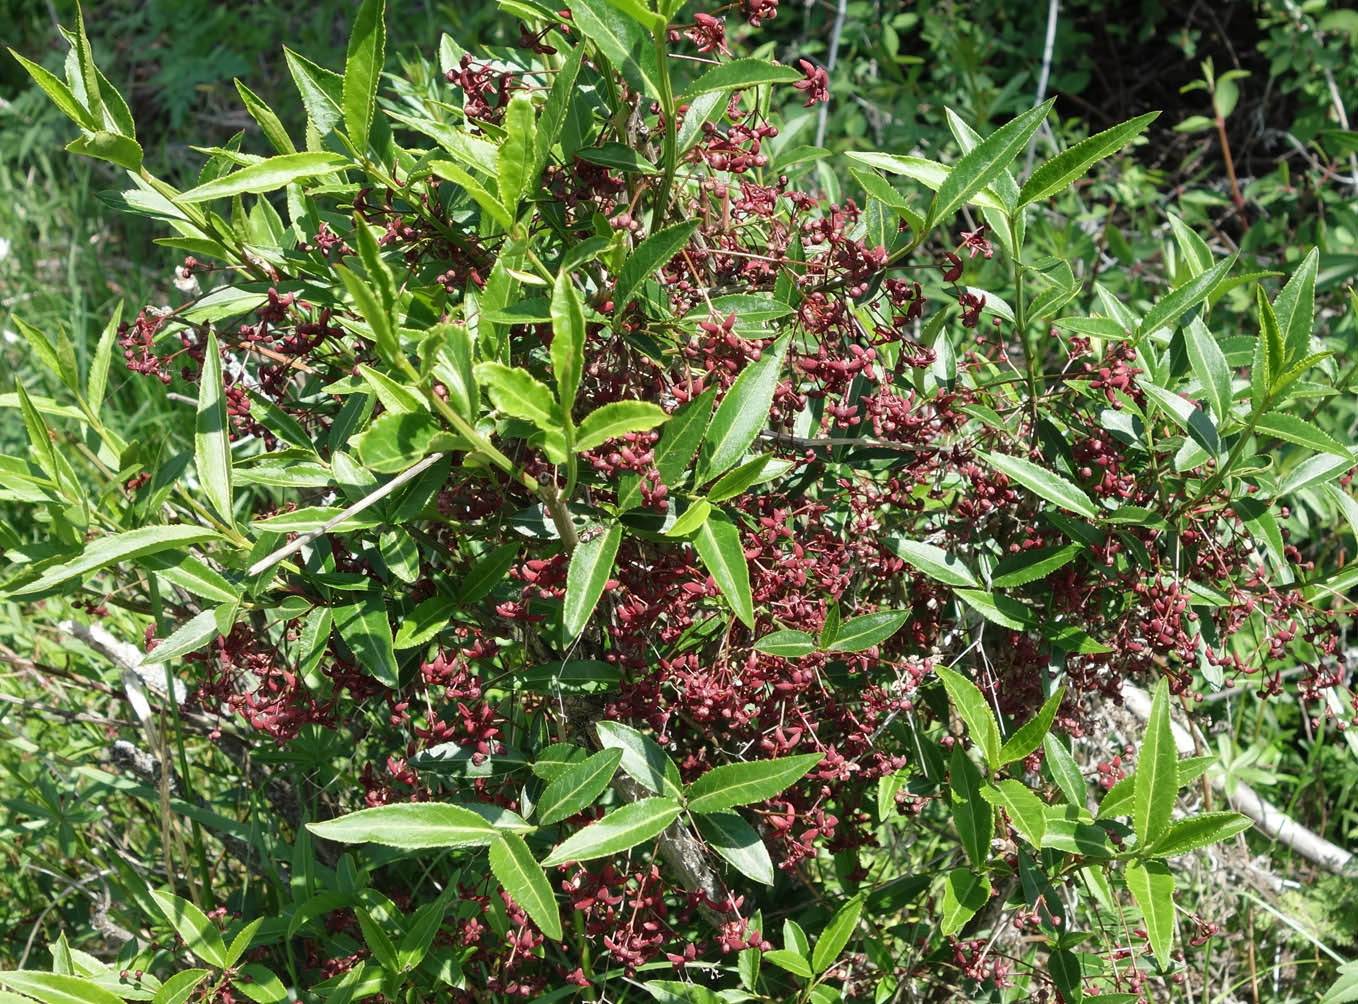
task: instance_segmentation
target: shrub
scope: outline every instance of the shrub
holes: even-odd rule
[[[524,0],[503,4],[526,22],[518,48],[483,59],[442,40],[446,89],[381,79],[386,39],[382,0],[357,13],[342,75],[287,54],[308,117],[304,139],[244,87],[241,96],[273,153],[213,148],[195,187],[181,192],[146,171],[125,104],[95,67],[79,24],[65,81],[26,65],[82,132],[70,148],[127,169],[123,205],[171,230],[183,303],[111,320],[85,377],[62,338],[22,327],[75,406],[15,394],[30,440],[4,491],[41,531],[9,532],[7,595],[120,669],[151,749],[121,755],[159,811],[161,861],[117,864],[118,912],[129,933],[116,964],[54,944],[54,971],[0,973],[0,982],[45,1001],[60,991],[95,999],[602,999],[639,985],[655,1000],[1081,999],[1136,1000],[1188,977],[1182,951],[1217,934],[1213,919],[1176,913],[1170,859],[1243,830],[1234,811],[1175,812],[1180,788],[1206,785],[1207,757],[1180,760],[1169,711],[1230,683],[1279,694],[1284,684],[1342,731],[1354,709],[1326,699],[1342,681],[1332,597],[1346,585],[1302,557],[1277,521],[1298,498],[1354,519],[1352,452],[1308,420],[1337,370],[1312,326],[1318,255],[1310,252],[1274,295],[1173,217],[1179,271],[1153,302],[1125,299],[1091,259],[1026,251],[1026,222],[1092,168],[1134,143],[1153,113],[1087,138],[1017,182],[1009,169],[1051,108],[1040,104],[984,137],[948,112],[960,155],[949,165],[895,151],[846,155],[862,197],[830,200],[792,178],[780,111],[827,100],[825,71],[732,54],[732,23],[625,0],[574,0],[563,14]],[[125,427],[101,405],[116,353],[131,371],[195,402],[192,449],[164,457],[147,430]],[[1142,686],[1154,691],[1142,736],[1099,764],[1093,797],[1070,741],[1106,728],[1108,709]],[[756,26],[777,4],[748,2],[739,11]],[[144,636],[146,662],[117,643]]]

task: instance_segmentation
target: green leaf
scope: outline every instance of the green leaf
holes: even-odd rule
[[[531,177],[540,177],[547,164],[553,146],[559,137],[571,102],[576,95],[575,84],[584,54],[585,46],[577,45],[571,47],[569,55],[554,76],[552,86],[542,110],[541,118],[534,134],[534,151]]]
[[[1082,977],[1080,962],[1075,953],[1064,947],[1050,953],[1047,963],[1048,971],[1063,1000],[1069,1004],[1079,1004],[1083,1000]]]
[[[860,893],[841,906],[832,917],[816,941],[811,961],[814,972],[819,975],[829,969],[837,960],[856,929],[863,909],[865,896]]]
[[[366,430],[353,438],[351,442],[366,468],[380,474],[391,474],[403,471],[431,452],[458,447],[463,441],[446,430],[439,422],[426,412],[412,413],[386,412],[371,422]]]
[[[407,850],[485,846],[491,844],[498,831],[485,817],[469,808],[445,803],[397,803],[361,810],[332,820],[305,824],[314,836],[342,843],[375,843]]]
[[[264,136],[279,154],[297,153],[296,148],[281,121],[273,110],[264,101],[236,77],[233,82],[239,95],[247,110],[259,127]]]
[[[979,584],[971,570],[956,556],[934,545],[892,536],[883,541],[889,551],[932,579],[954,587],[969,588],[978,588]]]
[[[463,579],[457,598],[459,604],[474,603],[485,597],[503,580],[509,569],[515,562],[521,548],[519,544],[511,542],[497,548],[479,559]]]
[[[754,614],[748,567],[738,528],[726,518],[714,512],[698,528],[691,543],[709,573],[738,618],[749,628],[754,627]]]
[[[965,852],[978,871],[986,871],[994,827],[993,810],[982,794],[982,781],[979,771],[967,755],[962,743],[954,743],[949,768],[949,785],[953,820]]]
[[[1183,397],[1138,377],[1137,386],[1145,393],[1210,457],[1216,457],[1222,452],[1217,429],[1208,415]]]
[[[536,184],[538,177],[529,175],[531,155],[535,148],[536,123],[532,100],[527,91],[514,91],[506,108],[502,125],[505,135],[497,153],[497,175],[500,199],[512,218],[517,218],[519,204]]]
[[[866,650],[887,640],[911,617],[909,611],[883,611],[853,618],[842,624],[836,638],[827,646],[830,652],[857,652]]]
[[[343,119],[342,102],[343,79],[340,75],[318,65],[284,46],[284,57],[299,93],[308,118],[323,139]]]
[[[1159,111],[1147,113],[1091,136],[1059,154],[1033,171],[1019,193],[1018,208],[1062,191],[1084,175],[1093,164],[1121,150],[1139,135],[1159,115]]]
[[[931,231],[935,223],[947,217],[1003,173],[1039,126],[1051,108],[1055,99],[1049,99],[1044,103],[1017,116],[958,160],[938,189],[926,219],[924,232]]]
[[[782,364],[790,339],[786,336],[765,351],[759,360],[746,366],[733,382],[711,420],[704,441],[695,483],[703,484],[734,466],[743,456],[767,422],[770,408],[781,374]]]
[[[990,885],[987,879],[974,873],[968,868],[961,867],[950,870],[945,879],[940,932],[945,936],[957,933],[989,900]]]
[[[751,460],[727,472],[712,485],[707,494],[708,501],[719,502],[739,496],[755,485],[771,480],[789,468],[789,462],[777,460],[770,454],[760,454]]]
[[[619,722],[601,721],[595,723],[595,730],[602,746],[606,748],[622,748],[621,768],[635,781],[651,792],[678,799],[681,795],[680,776],[677,767],[653,740],[634,729]]]
[[[1006,558],[995,567],[991,574],[991,586],[1008,588],[1020,586],[1045,577],[1073,560],[1085,549],[1081,543],[1023,550]]]
[[[634,90],[645,93],[650,99],[660,100],[661,92],[655,73],[655,62],[653,57],[648,58],[654,47],[653,39],[635,20],[619,11],[604,0],[571,0],[569,7],[581,37],[593,43],[623,76]]]
[[[677,485],[702,442],[711,418],[717,390],[715,385],[697,398],[691,400],[671,415],[654,450],[655,464],[663,482],[671,487]]]
[[[980,751],[991,770],[998,769],[1000,744],[998,725],[985,697],[972,681],[945,667],[936,667],[935,671],[942,680],[948,695],[967,727],[969,737]]]
[[[1358,961],[1350,961],[1339,966],[1339,976],[1326,992],[1319,1004],[1350,1004],[1354,1001],[1358,1001]]]
[[[211,974],[208,969],[189,969],[179,971],[164,981],[157,990],[152,1000],[152,1004],[186,1004],[199,984]],[[88,998],[81,997],[82,1002]]]
[[[580,423],[575,436],[575,446],[578,452],[593,449],[612,439],[634,432],[650,429],[666,422],[669,417],[659,405],[637,400],[628,400],[608,403],[593,411]]]
[[[86,397],[91,411],[96,417],[100,414],[107,386],[107,382],[113,347],[117,338],[123,310],[123,302],[120,298],[116,303],[101,335],[88,374]]]
[[[46,1004],[123,1004],[122,998],[85,977],[32,970],[0,971],[0,983],[19,991]],[[3,1004],[30,1004],[26,998],[16,998],[6,994]]]
[[[1048,733],[1064,694],[1064,688],[1060,688],[1046,700],[1033,719],[1012,734],[1002,745],[998,755],[999,765],[1003,766],[1025,758],[1042,744],[1044,738]]]
[[[721,765],[710,769],[686,788],[685,797],[688,810],[695,813],[714,812],[771,798],[804,776],[823,759],[824,753],[816,753],[774,759]]]
[[[400,968],[395,945],[389,935],[367,909],[356,907],[354,911],[364,942],[374,959],[390,973],[400,972]]]
[[[1192,368],[1219,424],[1226,421],[1230,413],[1232,397],[1230,368],[1218,343],[1200,319],[1195,317],[1185,329],[1185,344]]]
[[[377,97],[385,56],[386,33],[384,20],[386,0],[364,0],[357,13],[349,38],[342,87],[342,101],[346,131],[359,157],[367,159],[370,131],[377,107]]]
[[[1179,287],[1162,299],[1146,314],[1137,330],[1136,341],[1163,327],[1171,327],[1185,313],[1206,299],[1227,274],[1234,265],[1237,255],[1233,254]]]
[[[1049,732],[1042,740],[1048,769],[1069,804],[1084,808],[1087,790],[1083,776],[1068,750]]]
[[[332,269],[340,278],[362,317],[369,326],[380,357],[390,365],[397,366],[401,359],[401,352],[390,308],[371,286],[346,266],[337,264]]]
[[[699,498],[693,501],[665,532],[665,536],[675,538],[687,537],[704,524],[713,511],[713,507],[707,499]]]
[[[506,231],[512,229],[514,221],[508,209],[500,202],[499,198],[461,167],[449,161],[438,160],[428,163],[429,169],[438,176],[453,183],[464,190],[482,209],[488,217],[496,222]]]
[[[396,690],[399,686],[399,673],[384,594],[379,590],[364,590],[355,602],[334,608],[334,623],[341,639],[351,652],[359,666],[368,669],[376,679],[389,689]]]
[[[121,533],[104,535],[87,544],[82,554],[65,563],[48,569],[34,582],[21,586],[12,591],[11,596],[20,596],[44,591],[98,569],[145,555],[198,543],[224,539],[217,531],[201,527],[184,525],[150,525]]]
[[[549,388],[523,369],[509,367],[497,362],[484,362],[474,367],[477,380],[484,386],[496,407],[506,414],[532,423],[545,431],[560,431],[563,425],[561,410]]]
[[[816,640],[805,632],[793,630],[779,630],[764,636],[754,643],[753,648],[761,653],[790,659],[801,658],[818,650]]]
[[[558,398],[563,415],[570,415],[577,395],[583,365],[586,330],[582,302],[571,281],[570,275],[563,270],[555,279],[550,307],[553,336],[550,349],[553,373],[557,384]],[[577,448],[582,450],[591,448],[579,445],[577,440]]]
[[[587,540],[581,540],[571,555],[567,575],[567,582],[562,617],[563,641],[568,645],[582,632],[600,598],[612,572],[622,535],[621,525],[613,524],[607,531]]]
[[[754,881],[767,885],[774,884],[774,868],[767,849],[757,832],[735,812],[719,811],[713,813],[694,815],[693,820],[700,835],[709,846],[742,874]]]
[[[1015,779],[1002,779],[992,787],[986,786],[981,789],[981,795],[992,805],[1004,809],[1015,829],[1035,849],[1041,847],[1046,825],[1046,812],[1043,803],[1031,790]]]
[[[809,980],[813,975],[809,962],[801,954],[787,949],[777,949],[761,953],[763,960],[770,962],[798,977]]]
[[[1332,454],[1353,463],[1352,454],[1337,441],[1316,426],[1291,414],[1277,412],[1256,417],[1254,431],[1321,452]]]
[[[118,134],[104,130],[85,134],[67,144],[65,148],[67,151],[104,160],[130,171],[139,171],[142,165],[143,153],[141,146],[134,140]]]
[[[1151,947],[1161,967],[1167,969],[1173,964],[1171,952],[1175,927],[1175,916],[1173,898],[1174,881],[1168,867],[1161,861],[1132,861],[1127,864],[1125,876],[1128,888],[1141,911]]]
[[[659,1004],[722,1004],[722,998],[706,988],[693,983],[670,980],[653,980],[640,986]]]
[[[623,756],[622,747],[612,747],[595,754],[583,762],[568,768],[554,777],[537,801],[536,811],[540,825],[547,826],[574,815],[591,805],[610,783]]]
[[[228,524],[233,522],[232,464],[230,448],[230,426],[226,408],[225,389],[219,349],[215,333],[209,329],[203,360],[196,417],[195,462],[200,482],[211,505]]]
[[[1202,814],[1171,822],[1160,837],[1145,850],[1146,855],[1161,858],[1173,857],[1226,839],[1249,828],[1253,824],[1249,818],[1239,813],[1230,811],[1221,811]]]
[[[1082,490],[1063,477],[1025,459],[991,452],[982,451],[980,455],[995,468],[1044,499],[1062,508],[1090,519],[1098,518],[1100,511]]]
[[[613,300],[614,329],[621,324],[626,308],[649,276],[665,265],[686,246],[701,222],[695,219],[678,223],[654,233],[635,248],[624,264],[617,277]]]
[[[613,810],[560,843],[541,864],[548,867],[569,862],[580,862],[608,856],[628,850],[659,835],[677,818],[682,810],[676,799],[656,797],[644,799]]]
[[[452,898],[453,889],[446,887],[439,897],[421,906],[411,919],[397,949],[398,970],[407,971],[419,965],[427,956],[435,938],[442,927],[447,908]],[[515,834],[503,834],[517,838]]]
[[[101,121],[80,104],[67,84],[40,65],[25,58],[10,47],[9,52],[14,59],[20,63],[53,103],[69,118],[85,129],[93,131],[100,128]]]
[[[235,603],[205,610],[179,625],[169,636],[156,646],[154,657],[157,662],[164,662],[197,650],[218,636],[217,618],[220,613],[229,610]]]
[[[1314,294],[1318,268],[1319,252],[1317,248],[1312,248],[1300,266],[1279,293],[1273,303],[1284,346],[1283,358],[1289,361],[1305,353],[1310,343],[1314,318]]]
[[[76,363],[72,347],[61,329],[57,329],[62,351],[57,350],[40,330],[16,315],[11,315],[12,320],[39,359],[60,378],[67,388],[78,393],[79,387],[76,370]]]
[[[513,832],[501,832],[489,847],[489,861],[492,873],[512,898],[528,915],[545,935],[553,941],[561,942],[563,935],[559,912],[549,879],[532,855],[523,838]]]
[[[194,904],[171,893],[159,890],[151,890],[150,895],[166,918],[183,940],[187,949],[207,964],[220,968],[226,966],[226,948],[220,932],[214,923]]]
[[[700,94],[749,88],[765,84],[795,83],[803,78],[803,74],[794,68],[755,58],[738,58],[711,67],[690,84],[678,100],[680,104],[689,103]]]
[[[1142,847],[1150,846],[1168,827],[1178,790],[1177,769],[1177,752],[1170,722],[1168,681],[1162,677],[1156,686],[1135,773],[1135,804],[1133,819],[1138,839]]]
[[[175,202],[192,204],[249,193],[263,193],[277,190],[300,180],[328,175],[352,165],[348,159],[340,155],[327,152],[306,152],[275,156],[189,190],[175,197]]]

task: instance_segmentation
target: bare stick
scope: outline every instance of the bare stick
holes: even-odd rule
[[[247,575],[253,577],[267,570],[350,518],[372,506],[425,471],[447,455],[442,452],[428,456],[315,529],[300,535],[291,542],[258,561],[247,570]]]
[[[1054,41],[1059,7],[1058,0],[1049,0],[1048,16],[1044,49],[1043,62],[1034,103],[1034,107],[1041,105],[1045,98],[1049,80],[1054,47]],[[1025,178],[1031,174],[1035,152],[1036,135],[1029,142],[1024,173]]]
[[[838,51],[847,11],[847,0],[839,0],[835,18],[833,23],[829,45],[828,60],[826,70],[827,76],[833,73],[836,66]],[[821,103],[818,112],[818,119],[815,146],[823,146],[827,124],[828,110],[828,101]]]

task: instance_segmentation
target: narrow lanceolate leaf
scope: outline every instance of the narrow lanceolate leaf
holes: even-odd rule
[[[497,156],[497,172],[500,200],[512,217],[517,217],[519,204],[537,182],[537,178],[529,176],[535,144],[536,123],[532,100],[526,91],[517,91],[509,101],[502,123],[506,135],[499,148]]]
[[[1064,1000],[1069,1004],[1081,1004],[1083,997],[1081,965],[1078,956],[1068,949],[1063,948],[1050,953],[1047,964],[1049,974]]]
[[[1179,287],[1162,299],[1146,314],[1137,330],[1137,340],[1162,327],[1172,327],[1182,315],[1206,299],[1225,277],[1233,266],[1237,258],[1234,254]]]
[[[307,824],[307,829],[316,836],[341,843],[374,843],[409,850],[490,845],[497,833],[496,828],[482,815],[465,807],[443,803],[428,802],[391,804],[358,811],[332,820]]]
[[[276,113],[264,101],[237,78],[233,82],[242,101],[265,137],[279,154],[297,153],[296,147]]]
[[[505,890],[528,915],[545,935],[553,941],[561,941],[563,934],[559,912],[549,879],[532,855],[523,838],[513,832],[501,832],[491,844],[488,855],[492,872]]]
[[[1226,839],[1250,827],[1252,823],[1249,818],[1239,813],[1230,811],[1221,811],[1202,814],[1172,822],[1162,835],[1147,849],[1147,854],[1157,857],[1173,857]]]
[[[534,149],[532,177],[539,177],[546,165],[552,148],[561,134],[571,101],[575,96],[575,84],[584,54],[585,46],[573,46],[564,63],[554,76],[552,86],[542,110],[542,114],[534,135]]]
[[[98,538],[86,546],[84,552],[70,561],[49,569],[35,581],[17,589],[11,594],[17,596],[44,591],[95,570],[144,555],[203,542],[224,539],[217,531],[201,527],[182,525],[153,525]]]
[[[1041,579],[1072,561],[1085,549],[1080,543],[1062,546],[1058,545],[1022,551],[1006,558],[995,567],[991,575],[991,584],[996,587],[1011,588]]]
[[[621,323],[626,306],[635,296],[646,279],[666,264],[686,245],[699,224],[700,220],[689,220],[666,228],[650,236],[635,248],[624,264],[618,276],[615,289],[613,315],[615,328]]]
[[[678,484],[703,440],[712,416],[717,389],[714,385],[699,397],[691,400],[672,414],[654,450],[654,462],[663,482],[670,487]]]
[[[1276,297],[1273,304],[1284,345],[1284,358],[1290,361],[1303,355],[1309,346],[1314,318],[1314,295],[1318,266],[1318,249],[1312,248],[1296,271]]]
[[[572,0],[569,5],[574,23],[583,38],[587,39],[603,53],[634,90],[645,93],[649,98],[658,100],[662,94],[654,69],[654,61],[648,58],[648,51],[652,43],[649,33],[632,18],[617,9],[605,0]]]
[[[562,271],[556,276],[550,306],[553,334],[550,352],[554,377],[556,382],[559,402],[564,415],[570,414],[574,404],[582,372],[586,329],[582,303],[568,273]]]
[[[615,747],[600,751],[581,763],[568,768],[553,779],[537,801],[537,812],[540,825],[547,826],[574,815],[590,805],[609,785],[622,758],[623,750]]]
[[[1026,757],[1041,745],[1051,726],[1064,694],[1064,688],[1059,688],[1043,705],[1032,719],[1012,734],[1001,746],[998,757],[1000,767]]]
[[[366,160],[371,128],[377,105],[377,96],[385,55],[385,0],[364,0],[356,15],[348,43],[342,91],[345,128],[358,156]]]
[[[1099,516],[1099,510],[1083,490],[1063,477],[1026,459],[990,452],[982,452],[982,457],[995,468],[1044,499],[1062,508],[1093,520]]]
[[[949,785],[953,819],[964,850],[976,869],[984,872],[988,861],[993,828],[993,809],[983,796],[980,772],[968,756],[961,743],[953,745],[949,768]]]
[[[754,628],[753,599],[750,586],[748,566],[738,528],[724,516],[714,513],[701,524],[691,542],[705,567],[739,619],[748,627]]]
[[[774,881],[774,868],[767,849],[757,832],[738,814],[729,810],[695,815],[692,819],[705,843],[745,876],[763,884],[772,885]]]
[[[1181,396],[1158,386],[1148,380],[1138,377],[1137,386],[1149,397],[1211,458],[1220,454],[1220,443],[1217,430],[1210,417],[1203,411]]]
[[[823,973],[834,964],[852,936],[862,914],[865,897],[860,892],[837,910],[815,943],[811,961],[813,970],[817,974]]]
[[[651,792],[677,798],[681,795],[679,771],[664,751],[649,737],[622,723],[604,720],[596,723],[595,730],[601,745],[606,748],[620,748],[623,752],[620,766],[631,778]]]
[[[940,931],[946,936],[957,932],[989,901],[990,887],[988,878],[973,872],[968,868],[961,867],[950,870],[945,879]]]
[[[929,231],[936,222],[949,216],[972,196],[986,187],[1006,169],[1039,126],[1051,108],[1054,98],[1017,116],[971,150],[953,166],[939,188],[927,217],[924,230]]]
[[[884,611],[853,618],[841,625],[838,634],[828,646],[828,651],[841,652],[859,652],[873,647],[888,639],[897,632],[910,616],[908,611]]]
[[[1119,151],[1144,131],[1147,126],[1158,116],[1160,112],[1149,112],[1090,137],[1063,152],[1037,168],[1023,185],[1018,200],[1019,207],[1058,193],[1082,177],[1093,164]]]
[[[644,799],[614,810],[571,836],[556,847],[541,864],[548,867],[573,861],[587,861],[625,851],[657,836],[667,828],[682,811],[676,799],[656,797]]]
[[[622,536],[621,525],[615,524],[605,532],[591,539],[581,541],[572,553],[567,574],[567,582],[562,619],[563,640],[568,644],[579,636],[597,604],[610,577]]]
[[[1052,776],[1069,804],[1084,808],[1087,789],[1084,778],[1069,751],[1049,732],[1043,739],[1043,746],[1046,757],[1045,762]]]
[[[761,637],[753,646],[756,651],[783,658],[798,658],[808,655],[817,650],[816,640],[805,632],[793,630],[780,630]]]
[[[1126,883],[1142,913],[1150,945],[1161,967],[1170,967],[1175,923],[1173,896],[1174,882],[1168,867],[1161,861],[1133,861],[1128,863],[1126,870]]]
[[[659,406],[649,402],[629,400],[606,404],[590,413],[578,426],[575,436],[575,448],[580,451],[593,449],[612,439],[634,432],[647,430],[666,422],[669,417]]]
[[[123,998],[82,976],[34,970],[15,970],[11,971],[0,971],[0,986],[9,987],[26,995],[22,997],[6,993],[0,993],[0,1000],[5,1004],[30,1004],[30,998],[49,1004],[122,1004]],[[202,970],[203,975],[207,975],[207,970]]]
[[[712,768],[687,787],[685,793],[688,809],[694,813],[714,812],[771,798],[805,775],[823,759],[824,753],[815,753],[767,760],[723,765]]]
[[[377,680],[390,689],[396,689],[399,683],[399,673],[386,603],[381,592],[376,589],[363,592],[356,601],[334,608],[334,622],[340,638],[349,649],[359,665],[368,669]]]
[[[69,118],[86,129],[93,131],[100,127],[101,121],[86,109],[80,105],[70,87],[58,77],[40,65],[29,60],[10,48],[8,50],[12,57],[21,64],[53,103]]]
[[[1042,802],[1031,790],[1015,779],[1005,779],[998,782],[992,787],[982,787],[981,795],[994,806],[1004,809],[1015,830],[1034,848],[1040,848],[1046,825],[1046,810]]]
[[[783,359],[790,340],[786,337],[765,351],[759,360],[746,366],[731,385],[708,426],[699,461],[699,472],[694,483],[701,484],[723,473],[738,462],[766,424],[780,376]]]
[[[86,398],[91,411],[96,417],[100,414],[107,386],[107,380],[112,356],[112,352],[121,320],[124,302],[120,299],[116,304],[98,343],[88,374]]]
[[[1161,677],[1155,690],[1135,773],[1133,820],[1138,839],[1143,847],[1148,846],[1164,833],[1169,824],[1178,789],[1177,768],[1177,752],[1170,722],[1168,681]]]
[[[1219,424],[1225,421],[1229,414],[1232,399],[1231,372],[1224,355],[1217,341],[1199,318],[1194,318],[1185,330],[1185,345],[1194,374],[1197,378]]]
[[[303,179],[324,176],[351,165],[350,161],[341,155],[325,152],[308,152],[280,155],[251,165],[218,179],[206,183],[176,196],[175,201],[186,203],[197,203],[249,193],[262,193],[276,190]]]
[[[1316,426],[1296,416],[1281,412],[1277,412],[1257,417],[1255,421],[1255,429],[1257,433],[1351,460],[1353,456],[1342,445]]]
[[[150,895],[170,923],[193,954],[210,965],[221,967],[226,965],[226,948],[219,929],[194,904],[171,893],[159,890],[151,890]]]
[[[913,567],[933,579],[947,585],[964,588],[979,588],[979,583],[969,568],[956,556],[934,545],[891,536],[884,541],[885,548]]]
[[[700,76],[686,88],[679,103],[687,103],[700,94],[727,91],[752,87],[762,84],[791,83],[801,80],[804,75],[793,68],[757,58],[740,58],[715,65]]]
[[[209,330],[201,372],[195,435],[195,461],[200,482],[211,505],[228,524],[232,522],[233,504],[229,426],[220,353],[215,333]]]
[[[988,766],[993,770],[999,766],[999,730],[993,714],[984,696],[974,683],[953,670],[938,666],[935,671],[942,680],[948,695],[967,727],[969,737],[981,752]]]

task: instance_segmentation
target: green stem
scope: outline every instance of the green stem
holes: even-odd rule
[[[1017,215],[1010,215],[1008,219],[1010,242],[1010,253],[1013,269],[1013,278],[1015,289],[1015,312],[1016,324],[1024,357],[1030,404],[1036,415],[1037,400],[1041,392],[1042,380],[1038,367],[1038,348],[1029,341],[1027,306],[1024,293]]]
[[[661,111],[665,121],[662,158],[664,171],[658,198],[653,208],[650,231],[653,235],[662,228],[666,217],[677,165],[677,148],[675,118],[676,108],[668,66],[667,37],[667,18],[659,17],[653,32],[658,67]]]

